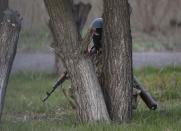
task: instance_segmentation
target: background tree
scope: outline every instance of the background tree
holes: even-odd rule
[[[0,21],[2,21],[3,15],[3,11],[5,11],[8,7],[8,0],[0,0]]]
[[[21,24],[21,20],[19,15],[18,13],[11,10],[9,10],[3,11],[8,8],[7,4],[8,2],[9,1],[5,0],[6,1],[0,0],[0,14],[1,18],[0,31],[0,119],[1,117],[4,104],[6,89],[13,62],[16,53],[16,49],[18,41]]]
[[[148,33],[154,33],[154,31],[163,31],[168,32],[167,25],[168,27],[169,21],[170,21],[174,19],[177,20],[180,8],[179,8],[181,4],[180,0],[172,0],[174,1],[166,0],[140,0],[138,1],[132,0],[129,1],[132,3],[133,9],[133,21],[137,22],[138,25],[136,25],[141,27],[136,27],[142,30],[143,32]]]

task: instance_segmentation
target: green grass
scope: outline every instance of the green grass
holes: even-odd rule
[[[181,92],[180,94],[181,86],[181,67],[167,67],[159,69],[150,67],[148,67],[148,68],[136,71],[135,70],[135,74],[144,86],[160,101],[162,101],[174,99],[181,99]]]
[[[180,131],[181,127],[181,106],[180,102],[181,98],[181,67],[168,67],[160,69],[149,67],[144,69],[138,70],[135,71],[135,74],[146,89],[150,91],[152,95],[156,98],[159,104],[159,108],[155,111],[151,111],[145,106],[141,100],[140,100],[138,109],[134,111],[134,115],[133,119],[130,123],[126,124],[120,124],[114,123],[108,124],[104,123],[94,124],[80,124],[76,122],[75,114],[68,103],[67,99],[64,96],[61,89],[59,88],[55,92],[49,99],[46,103],[43,104],[40,99],[44,96],[46,91],[50,90],[52,85],[57,77],[56,75],[43,72],[28,73],[20,72],[12,75],[10,79],[7,91],[6,101],[1,124],[0,125],[0,131],[113,131],[176,131]],[[63,88],[69,87],[71,82],[67,81],[63,84]]]

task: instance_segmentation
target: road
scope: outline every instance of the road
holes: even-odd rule
[[[54,57],[53,53],[18,53],[15,58],[13,65],[12,72],[23,71],[45,71],[52,72],[54,69]],[[181,52],[175,53],[154,53],[150,52],[152,53],[133,53],[133,64],[134,68],[140,68],[148,66],[160,67],[169,66],[181,66]]]

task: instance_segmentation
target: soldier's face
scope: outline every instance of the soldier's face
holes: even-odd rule
[[[99,28],[95,29],[97,28],[92,28],[92,34],[96,36],[100,36],[102,32],[102,30],[99,30],[102,28]]]

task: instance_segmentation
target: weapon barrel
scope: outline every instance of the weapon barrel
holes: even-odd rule
[[[53,89],[55,89],[64,82],[67,78],[67,72],[63,72],[65,73],[61,75],[63,76],[60,76],[58,80],[56,82],[53,87]]]
[[[56,88],[62,84],[67,78],[67,72],[65,72],[58,80],[54,85],[52,90],[51,91],[46,93],[48,95],[41,101],[45,102],[51,95],[56,89]]]
[[[150,94],[146,91],[145,91],[143,87],[141,87],[141,86],[137,80],[136,79],[135,77],[134,79],[134,84],[133,82],[134,88],[140,89],[139,90],[141,91],[140,96],[144,102],[148,107],[148,108],[152,110],[156,110],[157,108],[157,103]]]

